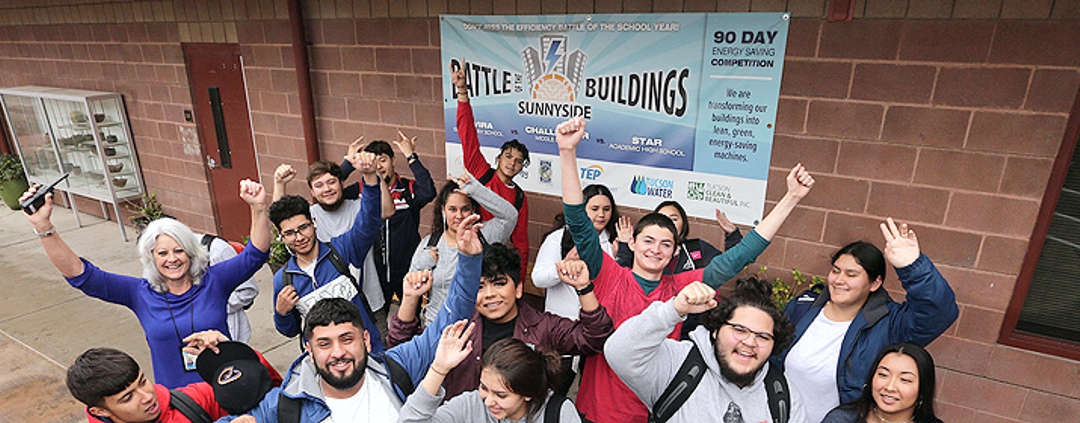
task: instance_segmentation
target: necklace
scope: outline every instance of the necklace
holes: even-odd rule
[[[879,419],[881,423],[911,423],[914,419],[914,415],[903,421],[899,422],[893,422],[889,420],[886,419],[880,415],[879,409],[875,407],[874,412],[875,416]]]

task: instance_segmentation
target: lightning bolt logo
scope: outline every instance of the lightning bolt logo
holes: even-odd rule
[[[545,58],[545,71],[549,72],[555,68],[555,64],[559,61],[561,57],[558,52],[560,47],[563,41],[556,39],[551,41],[547,54]]]

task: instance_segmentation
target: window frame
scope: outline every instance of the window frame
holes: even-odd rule
[[[1077,93],[1071,110],[1061,145],[1053,165],[1027,251],[1010,300],[998,338],[998,343],[1005,345],[1048,354],[1080,361],[1080,344],[1051,337],[1016,331],[1016,327],[1049,231],[1051,220],[1057,208],[1068,170],[1080,139],[1080,93]]]

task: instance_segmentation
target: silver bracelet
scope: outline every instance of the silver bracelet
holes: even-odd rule
[[[37,229],[33,229],[34,232],[38,237],[43,238],[51,236],[56,233],[55,226],[49,230],[43,233],[40,233],[35,230]]]

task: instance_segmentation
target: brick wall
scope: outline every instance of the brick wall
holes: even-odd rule
[[[1080,363],[995,344],[996,340],[1080,79],[1080,8],[1069,2],[1010,0],[857,0],[854,22],[826,23],[823,19],[826,2],[820,0],[746,1],[476,1],[311,0],[305,3],[322,157],[336,160],[355,136],[392,140],[398,128],[419,138],[418,152],[439,182],[445,178],[439,56],[438,13],[489,14],[788,11],[793,14],[773,152],[769,206],[782,195],[784,170],[799,161],[809,166],[819,181],[813,193],[795,210],[773,244],[758,261],[775,277],[794,267],[818,276],[828,272],[828,257],[838,246],[859,238],[882,244],[877,225],[886,215],[913,224],[924,250],[939,266],[956,291],[962,311],[958,322],[930,347],[939,366],[938,414],[947,422],[1065,422],[1080,413]],[[59,26],[36,16],[55,14],[17,5],[0,16],[0,83],[5,86],[33,83],[124,92],[150,191],[159,193],[168,210],[209,228],[206,183],[198,159],[183,155],[177,111],[190,104],[179,41],[239,41],[244,58],[255,141],[263,179],[267,182],[276,164],[305,165],[295,77],[282,1],[256,0],[150,2],[153,22],[110,24],[75,20],[79,25]],[[532,194],[530,230],[534,251],[560,205],[558,198]],[[717,227],[695,219],[692,233],[711,240],[722,237]],[[897,299],[904,295],[892,273],[886,285]],[[305,194],[304,183],[296,182],[291,192]],[[85,6],[93,11],[125,2]],[[398,170],[408,174],[403,158],[398,157]],[[641,210],[623,210],[636,218]]]

